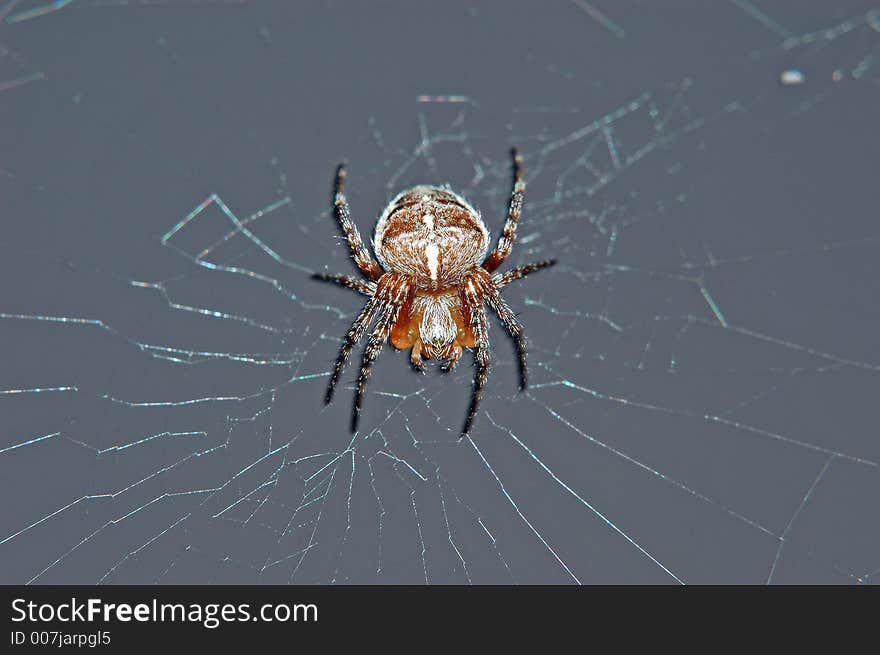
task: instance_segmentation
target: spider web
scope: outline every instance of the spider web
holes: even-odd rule
[[[874,582],[880,572],[880,469],[872,408],[878,381],[876,291],[879,232],[872,218],[880,46],[880,9],[857,1],[807,11],[801,3],[730,2],[721,23],[696,2],[654,21],[641,4],[573,2],[533,28],[542,37],[516,57],[518,88],[474,74],[451,90],[414,70],[402,81],[376,81],[372,63],[354,61],[345,85],[333,78],[340,61],[301,62],[289,43],[328,23],[358,46],[358,16],[341,15],[335,2],[275,21],[283,5],[210,2],[12,2],[0,5],[0,106],[17,132],[3,136],[0,177],[9,228],[3,238],[0,468],[7,502],[0,518],[1,580],[8,583],[313,583]],[[354,362],[328,408],[320,402],[341,338],[364,302],[358,294],[310,280],[313,271],[353,273],[349,252],[328,210],[333,163],[346,156],[353,217],[366,234],[387,199],[416,182],[447,182],[476,205],[497,236],[511,187],[507,146],[516,143],[524,154],[528,187],[516,247],[504,268],[554,256],[559,264],[504,289],[529,336],[531,386],[518,394],[514,350],[497,324],[491,329],[493,365],[481,411],[470,437],[459,437],[473,374],[467,357],[453,374],[411,372],[406,355],[387,347],[375,366],[358,435],[348,433]],[[451,8],[431,18],[480,33],[505,15],[480,6]],[[326,102],[367,72],[379,91],[353,90],[343,110]],[[85,31],[102,36],[76,56],[49,54]],[[386,65],[395,44],[370,36]],[[583,60],[604,54],[613,73]],[[387,11],[389,36],[405,11]],[[311,65],[319,71],[286,91]],[[725,52],[702,50],[720,39]]]

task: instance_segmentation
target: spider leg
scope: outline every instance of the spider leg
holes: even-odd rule
[[[420,372],[424,373],[425,372],[423,359],[421,355],[421,342],[417,341],[412,347],[410,356],[411,362],[413,367]]]
[[[381,303],[374,294],[367,302],[360,314],[355,320],[344,338],[342,347],[335,363],[333,371],[326,391],[324,401],[328,405],[332,399],[334,390],[354,346],[359,342],[367,328],[374,318]]]
[[[487,302],[502,322],[514,341],[519,363],[519,390],[522,391],[526,389],[528,381],[527,349],[524,331],[515,314],[496,290],[492,289],[487,295]]]
[[[406,280],[400,279],[385,297],[380,317],[364,351],[360,372],[357,383],[357,389],[353,411],[351,428],[352,432],[356,432],[367,384],[374,364],[388,338],[401,310],[410,295],[410,285]]]
[[[336,171],[334,185],[334,211],[337,219],[347,239],[355,260],[361,271],[370,279],[376,281],[380,278],[383,272],[364,243],[356,227],[351,218],[348,202],[344,190],[344,184],[346,176],[345,163],[340,163]]]
[[[503,274],[496,273],[493,277],[493,283],[496,289],[500,289],[512,282],[523,278],[532,273],[554,265],[557,260],[544,260],[517,267]]]
[[[481,296],[475,285],[467,281],[460,292],[460,296],[470,318],[470,323],[475,339],[475,373],[472,396],[465,423],[462,431],[462,435],[468,434],[482,398],[484,386],[488,378],[490,359],[490,354],[488,336],[488,324]]]
[[[375,283],[371,281],[366,281],[361,279],[346,275],[323,273],[316,273],[312,275],[313,279],[336,283],[340,285],[357,291],[367,296],[371,296],[375,293],[376,287]]]
[[[496,247],[486,258],[482,264],[483,268],[490,273],[494,272],[505,260],[511,252],[516,236],[517,223],[521,213],[523,203],[525,184],[521,156],[514,147],[511,151],[513,159],[514,182],[509,205],[508,215],[500,238]]]

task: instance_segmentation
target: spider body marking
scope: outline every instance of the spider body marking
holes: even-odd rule
[[[504,286],[531,273],[554,264],[553,260],[535,262],[501,274],[492,274],[505,261],[513,246],[525,188],[521,157],[513,150],[514,181],[507,218],[496,248],[488,253],[491,237],[477,210],[460,196],[444,186],[420,185],[399,193],[382,212],[376,226],[373,243],[376,259],[372,256],[351,219],[344,188],[346,169],[341,163],[335,177],[334,210],[356,262],[367,280],[337,274],[315,274],[316,278],[346,286],[369,296],[367,303],[346,334],[328,385],[324,401],[328,404],[353,348],[363,337],[371,324],[376,323],[363,354],[352,419],[352,428],[355,432],[372,366],[387,339],[398,349],[411,349],[411,362],[416,369],[424,370],[423,358],[439,358],[447,371],[455,367],[465,348],[474,349],[476,368],[471,401],[462,434],[469,433],[488,375],[490,356],[485,305],[489,305],[513,338],[518,353],[521,391],[527,384],[526,344],[522,326],[499,292]]]

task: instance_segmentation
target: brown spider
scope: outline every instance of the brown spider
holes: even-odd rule
[[[374,319],[378,319],[363,355],[352,419],[352,432],[356,429],[366,387],[374,363],[388,337],[396,349],[411,349],[411,362],[416,369],[423,370],[423,357],[443,359],[445,371],[455,367],[464,348],[475,348],[476,369],[472,397],[462,434],[468,434],[481,399],[490,361],[487,318],[484,306],[487,302],[500,319],[515,342],[519,361],[520,391],[527,385],[526,345],[522,325],[498,292],[509,283],[554,264],[554,260],[540,261],[515,268],[503,274],[493,273],[507,258],[513,247],[525,189],[521,155],[512,149],[514,181],[506,222],[497,246],[487,257],[490,236],[477,210],[448,188],[421,184],[397,195],[385,208],[376,225],[373,245],[378,261],[374,260],[352,220],[344,191],[345,165],[341,163],[336,170],[334,209],[357,264],[368,280],[333,274],[315,274],[314,278],[330,281],[363,293],[370,298],[346,335],[327,388],[324,403],[330,403],[336,385],[354,346],[359,342]]]

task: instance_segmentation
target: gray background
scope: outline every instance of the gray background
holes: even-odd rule
[[[483,2],[161,2],[74,0],[68,3],[0,2],[0,280],[0,581],[10,583],[574,583],[860,583],[880,578],[880,450],[875,413],[880,385],[877,192],[880,11],[861,1]],[[476,204],[497,234],[511,183],[507,149],[515,143],[524,151],[529,186],[517,245],[507,267],[554,255],[560,264],[504,291],[530,335],[533,386],[517,394],[513,348],[496,324],[491,384],[470,440],[459,440],[472,371],[470,359],[453,375],[413,373],[404,354],[387,348],[376,366],[359,435],[348,434],[354,367],[348,369],[333,406],[320,401],[342,335],[364,302],[355,293],[308,279],[315,270],[355,271],[328,209],[333,165],[343,157],[350,162],[349,195],[357,223],[366,234],[390,196],[416,182],[448,182]],[[803,84],[782,84],[785,70],[801,71]]]

